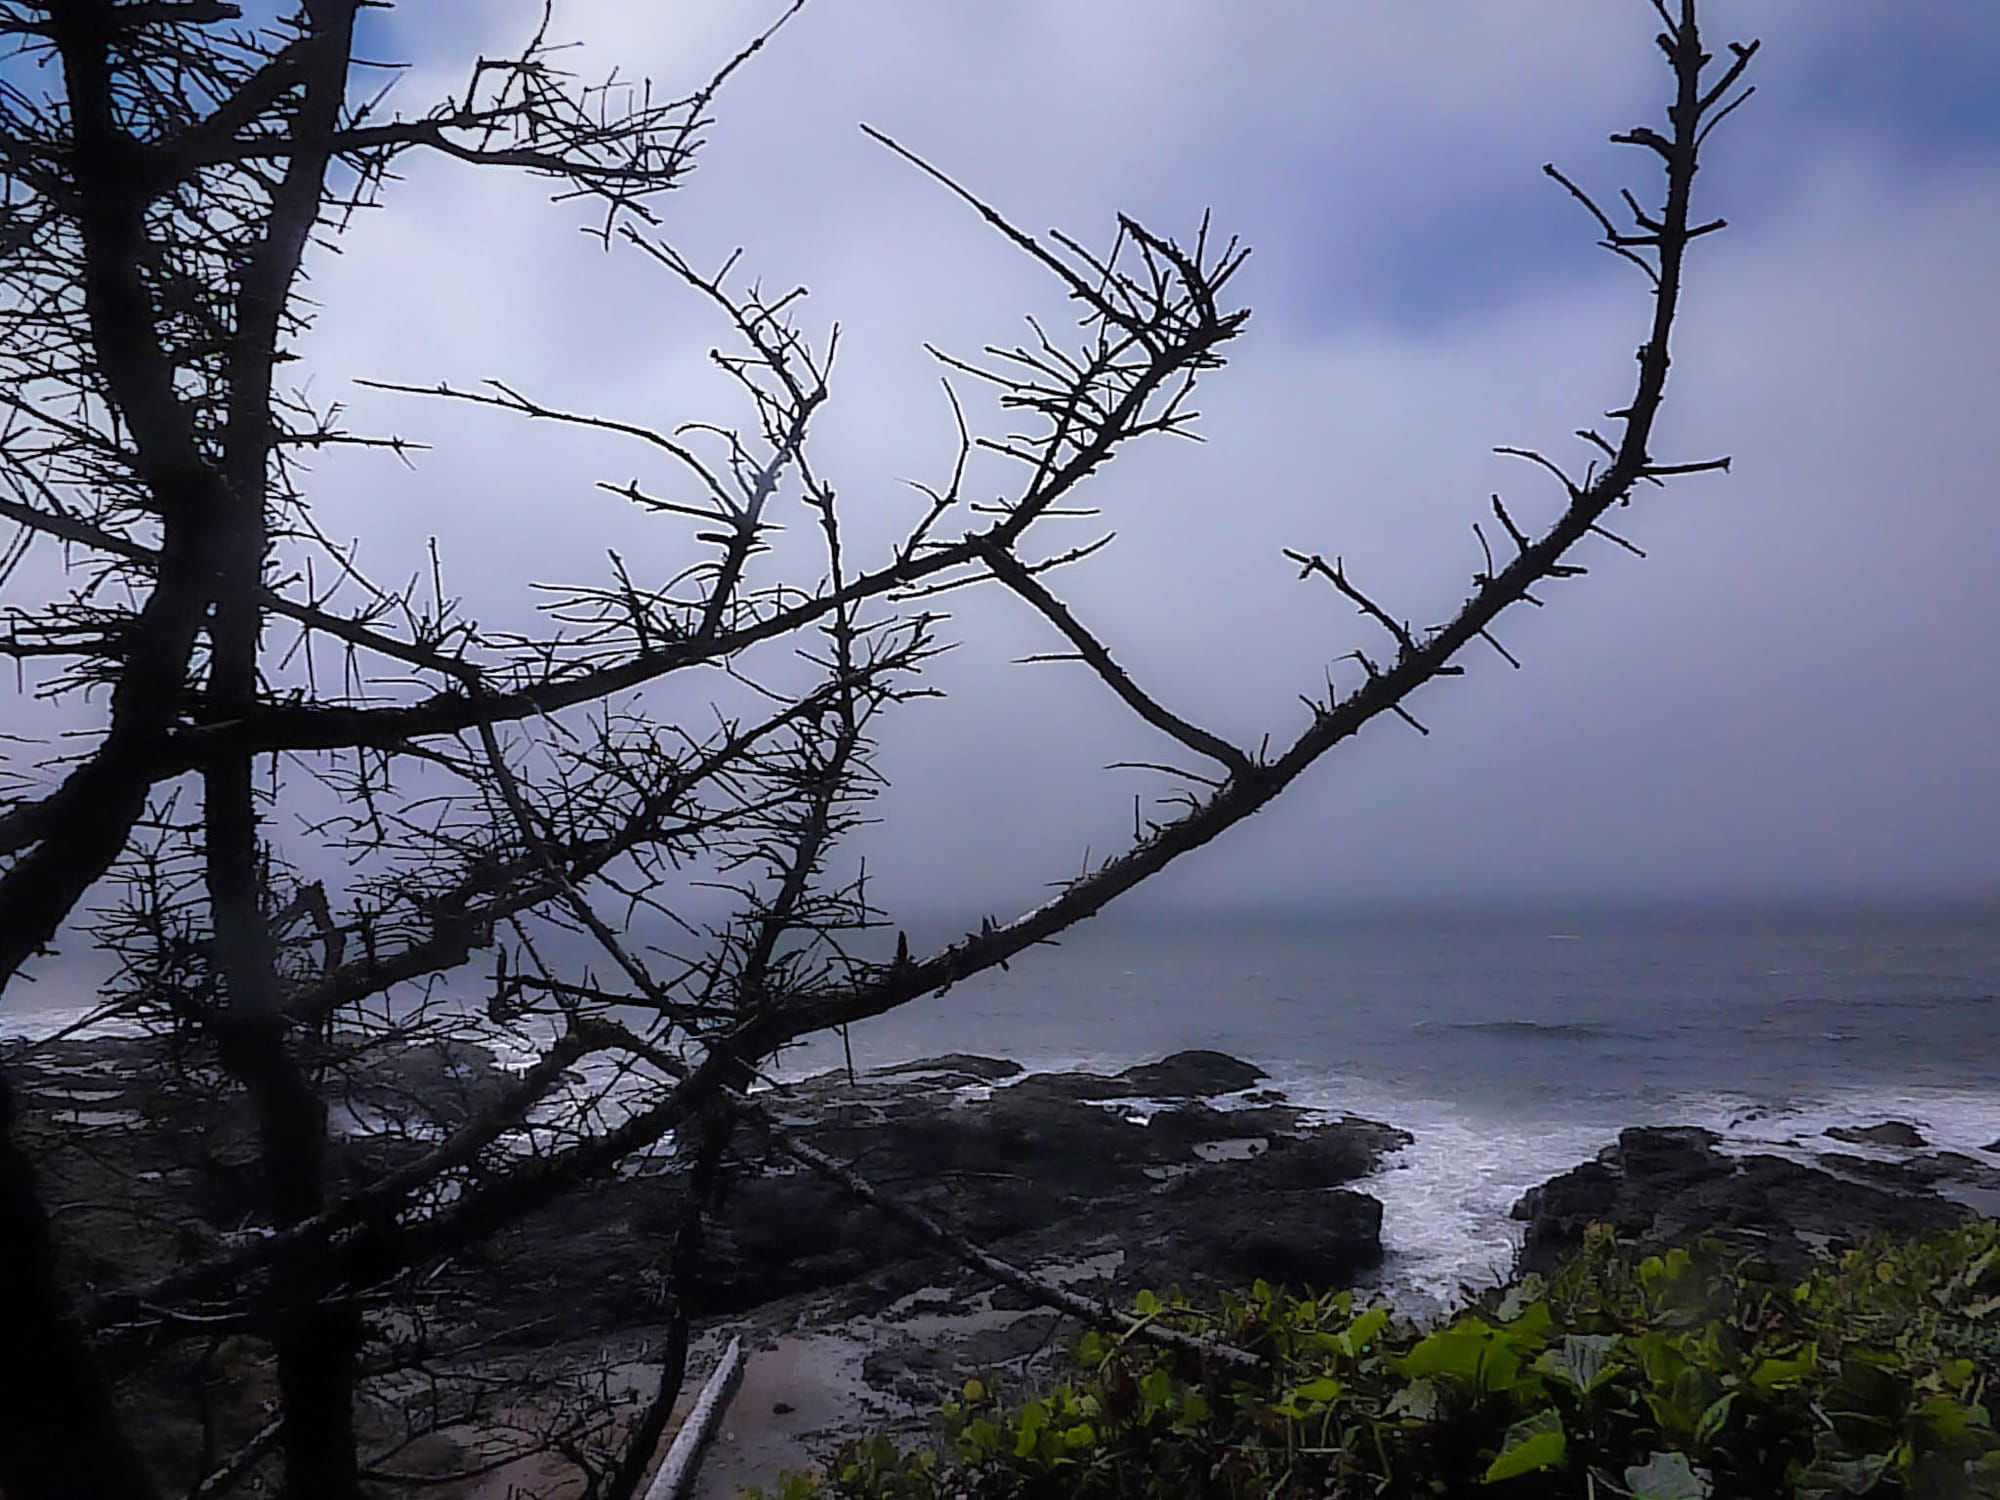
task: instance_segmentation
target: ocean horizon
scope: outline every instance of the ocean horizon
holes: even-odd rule
[[[1329,1115],[1356,1113],[1410,1130],[1417,1139],[1362,1186],[1384,1200],[1385,1288],[1434,1303],[1506,1272],[1516,1238],[1507,1212],[1525,1189],[1595,1154],[1627,1125],[1692,1123],[1719,1131],[1727,1150],[1770,1151],[1807,1161],[1834,1146],[1827,1127],[1907,1119],[1938,1148],[1977,1153],[2000,1134],[2000,902],[1563,904],[1355,914],[1101,918],[1010,963],[889,1015],[786,1051],[771,1070],[780,1081],[847,1064],[866,1069],[954,1051],[1010,1058],[1033,1070],[1114,1069],[1187,1048],[1210,1048],[1254,1062],[1295,1103]],[[0,1036],[48,1034],[88,1005],[47,981],[28,992],[40,1003],[0,1010]]]

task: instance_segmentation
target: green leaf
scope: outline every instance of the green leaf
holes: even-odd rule
[[[1632,1500],[1705,1500],[1711,1491],[1708,1478],[1692,1466],[1685,1455],[1677,1452],[1653,1454],[1645,1464],[1628,1466],[1623,1475]]]
[[[1515,1424],[1508,1430],[1501,1449],[1486,1471],[1483,1482],[1494,1483],[1550,1468],[1562,1462],[1566,1451],[1566,1439],[1559,1414],[1553,1410],[1545,1410]]]
[[[1713,1439],[1726,1423],[1738,1392],[1730,1391],[1711,1403],[1696,1425],[1694,1436],[1697,1442],[1704,1444]]]
[[[1357,1355],[1377,1336],[1390,1320],[1390,1311],[1386,1307],[1376,1306],[1362,1313],[1339,1338],[1343,1350],[1350,1356]]]
[[[1690,1439],[1717,1396],[1712,1385],[1700,1367],[1682,1366],[1664,1388],[1656,1388],[1646,1394],[1646,1402],[1665,1431]]]
[[[1528,1273],[1518,1282],[1506,1290],[1496,1310],[1497,1317],[1503,1322],[1513,1322],[1527,1306],[1542,1295],[1544,1281],[1537,1273]]]
[[[984,1458],[998,1451],[1000,1439],[1000,1429],[992,1420],[982,1417],[971,1422],[963,1431],[960,1438],[961,1446],[969,1451],[975,1458]]]
[[[1618,1334],[1571,1334],[1565,1336],[1559,1349],[1550,1352],[1540,1363],[1540,1368],[1563,1379],[1578,1392],[1586,1394],[1594,1390],[1616,1371],[1610,1358],[1622,1341]]]
[[[1914,1408],[1911,1415],[1928,1426],[1939,1441],[1949,1444],[1964,1435],[1971,1426],[1987,1424],[1986,1414],[1982,1409],[1970,1406],[1951,1395],[1941,1393],[1930,1396]]]
[[[1134,1305],[1139,1317],[1150,1318],[1158,1315],[1163,1307],[1157,1294],[1150,1289],[1144,1289],[1137,1294]]]
[[[1633,1347],[1648,1381],[1657,1388],[1670,1388],[1687,1367],[1687,1360],[1666,1334],[1655,1329],[1633,1339]]]
[[[1757,1392],[1764,1393],[1796,1385],[1815,1370],[1817,1363],[1817,1351],[1808,1346],[1790,1358],[1771,1356],[1760,1361],[1750,1372],[1749,1383]]]
[[[1420,1422],[1427,1422],[1437,1419],[1442,1408],[1439,1392],[1435,1382],[1425,1377],[1412,1381],[1394,1394],[1387,1405],[1386,1414]]]
[[[1863,1495],[1875,1488],[1891,1465],[1891,1454],[1874,1454],[1848,1460],[1819,1459],[1802,1474],[1802,1493],[1810,1495]]]
[[[1553,1326],[1553,1316],[1546,1301],[1538,1299],[1520,1306],[1510,1317],[1504,1304],[1501,1310],[1505,1330],[1516,1345],[1533,1347],[1545,1342]]]
[[[1477,1318],[1468,1318],[1432,1333],[1418,1343],[1402,1361],[1403,1372],[1414,1377],[1434,1376],[1455,1379],[1482,1393],[1495,1392],[1511,1388],[1519,1374],[1520,1358],[1500,1337],[1496,1330]]]
[[[1329,1402],[1336,1399],[1344,1389],[1342,1382],[1334,1377],[1326,1376],[1303,1383],[1294,1389],[1288,1398],[1291,1402]]]

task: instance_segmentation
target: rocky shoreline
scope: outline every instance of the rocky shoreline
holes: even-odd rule
[[[1033,1273],[1117,1301],[1146,1286],[1205,1290],[1263,1279],[1324,1290],[1364,1282],[1382,1261],[1382,1205],[1367,1185],[1413,1138],[1389,1122],[1308,1113],[1267,1087],[1257,1067],[1217,1052],[1185,1052],[1114,1074],[1029,1072],[1010,1060],[955,1054],[857,1074],[828,1072],[772,1092],[766,1107],[801,1138]],[[975,1371],[1018,1389],[1050,1373],[1071,1330],[1061,1318],[978,1277],[817,1176],[757,1161],[747,1139],[705,1236],[690,1307],[702,1331],[693,1363],[732,1332],[752,1350],[749,1370],[701,1492],[718,1495],[809,1460],[840,1436],[876,1426],[919,1433],[942,1397]],[[1513,1211],[1521,1226],[1516,1270],[1549,1270],[1596,1221],[1647,1247],[1716,1236],[1785,1270],[1879,1230],[1914,1232],[1962,1220],[1985,1193],[2000,1195],[2000,1163],[1931,1149],[1913,1124],[1890,1121],[1834,1131],[1815,1161],[1727,1153],[1715,1133],[1687,1126],[1628,1128],[1597,1157],[1528,1191]],[[660,1255],[678,1195],[672,1168],[610,1178],[454,1262],[448,1273],[456,1335],[478,1342],[483,1368],[593,1368],[636,1409],[660,1330]],[[188,1221],[150,1253],[79,1218],[68,1232],[78,1282],[100,1286],[150,1272],[241,1219],[247,1140],[225,1117],[191,1129],[199,1091],[178,1096],[146,1043],[97,1039],[10,1054],[53,1179],[87,1191],[69,1147],[87,1137],[92,1171],[142,1183],[161,1209],[171,1200]],[[502,1079],[489,1060],[433,1044],[387,1059],[366,1096],[347,1101],[357,1123],[416,1107],[445,1128]],[[468,1427],[437,1443],[427,1461],[446,1469],[478,1452],[479,1434]],[[380,1146],[359,1127],[341,1148],[358,1167]],[[161,1145],[167,1127],[200,1147],[176,1160]],[[505,1493],[505,1470],[476,1487],[439,1493]]]
[[[1516,1270],[1548,1273],[1579,1245],[1588,1224],[1609,1223],[1625,1242],[1653,1251],[1712,1237],[1787,1274],[1802,1271],[1815,1259],[1880,1233],[1919,1233],[1948,1227],[1972,1216],[1972,1208],[1934,1192],[1943,1183],[1984,1191],[2000,1184],[2000,1167],[1948,1153],[1919,1154],[1899,1163],[1830,1151],[1819,1154],[1817,1167],[1771,1154],[1732,1155],[1721,1150],[1718,1133],[1698,1126],[1628,1128],[1597,1157],[1529,1191],[1514,1208],[1514,1218],[1525,1225]],[[1899,1130],[1916,1133],[1906,1122],[1883,1122]]]

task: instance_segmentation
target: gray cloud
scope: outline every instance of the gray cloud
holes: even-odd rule
[[[1183,232],[1206,206],[1257,246],[1243,292],[1258,312],[1232,366],[1204,388],[1206,446],[1162,445],[1121,460],[1093,492],[1120,542],[1069,577],[1069,594],[1161,696],[1247,740],[1298,726],[1296,697],[1367,633],[1326,591],[1294,582],[1280,546],[1336,552],[1416,622],[1444,617],[1479,560],[1469,528],[1494,488],[1532,515],[1553,501],[1535,475],[1488,452],[1498,442],[1575,454],[1568,432],[1622,399],[1646,308],[1638,276],[1588,248],[1587,226],[1535,170],[1552,157],[1599,185],[1646,166],[1601,144],[1606,132],[1658,113],[1661,83],[1643,5],[1234,6],[1199,0],[968,7],[820,0],[720,100],[714,141],[691,185],[666,204],[668,237],[709,262],[739,245],[770,285],[810,284],[809,317],[843,323],[842,362],[818,446],[859,537],[887,537],[909,511],[899,479],[942,472],[952,432],[922,340],[968,352],[1062,308],[1056,291],[958,205],[858,135],[864,118],[938,160],[1025,224],[1100,235],[1120,208]],[[1503,631],[1526,671],[1486,657],[1415,705],[1434,735],[1379,724],[1275,809],[1162,883],[1166,903],[1314,906],[1374,897],[1897,888],[2000,883],[2000,799],[1994,784],[2000,516],[1993,504],[1992,355],[2000,309],[1984,266],[2000,225],[2000,155],[1924,153],[1882,127],[1821,130],[1813,64],[1864,44],[1858,21],[1801,1],[1712,8],[1711,28],[1754,23],[1770,50],[1762,95],[1734,121],[1703,184],[1737,227],[1701,247],[1661,456],[1736,455],[1736,473],[1642,495],[1625,526],[1651,560],[1599,548],[1591,572]],[[345,457],[322,465],[327,520],[395,577],[433,532],[483,621],[520,618],[523,579],[596,577],[607,545],[664,578],[685,556],[589,483],[657,473],[630,447],[349,391],[351,374],[463,381],[503,374],[550,401],[663,424],[729,410],[705,354],[723,331],[634,254],[598,254],[529,184],[427,163],[316,272],[329,312],[311,348],[316,390],[438,446],[412,474]],[[1048,639],[1004,598],[963,598],[941,677],[952,698],[910,709],[889,731],[887,825],[867,846],[884,894],[1010,910],[1116,841],[1156,782],[1102,764],[1158,747],[1073,668],[1008,664]],[[748,5],[639,7],[602,1],[565,12],[596,64],[692,81],[756,21]],[[406,12],[418,100],[450,47],[500,46],[523,17]],[[699,682],[646,700],[662,715],[698,706]],[[1378,307],[1350,289],[1393,286]]]

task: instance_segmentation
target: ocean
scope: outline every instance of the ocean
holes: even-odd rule
[[[1939,1147],[1974,1153],[2000,1136],[2000,902],[1889,906],[1679,907],[1416,914],[1346,918],[1124,923],[1106,919],[951,991],[854,1030],[849,1042],[860,1067],[958,1049],[1012,1057],[1034,1068],[1115,1068],[1187,1047],[1215,1048],[1259,1064],[1294,1101],[1331,1113],[1354,1112],[1412,1130],[1417,1140],[1363,1186],[1384,1201],[1385,1287],[1398,1297],[1433,1304],[1506,1273],[1518,1234],[1507,1214],[1523,1190],[1597,1153],[1624,1125],[1686,1123],[1718,1129],[1728,1150],[1773,1152],[1805,1161],[1837,1145],[1823,1137],[1828,1126],[1908,1119]],[[827,1039],[784,1059],[788,1074],[838,1064],[841,1044]]]
[[[1693,1123],[1720,1130],[1727,1149],[1773,1151],[1810,1162],[1830,1125],[1908,1119],[1938,1147],[1974,1152],[2000,1138],[2000,903],[1934,905],[1547,910],[1244,920],[1099,920],[943,995],[785,1054],[774,1071],[783,1078],[842,1064],[847,1047],[861,1068],[957,1050],[1014,1058],[1032,1068],[1116,1068],[1185,1048],[1213,1048],[1256,1062],[1294,1102],[1333,1114],[1353,1112],[1409,1129],[1417,1139],[1362,1186],[1385,1202],[1383,1288],[1416,1305],[1448,1302],[1459,1286],[1504,1275],[1516,1240],[1507,1212],[1523,1190],[1593,1155],[1629,1124]],[[0,1032],[46,1032],[63,1013],[46,989],[0,1019]]]

